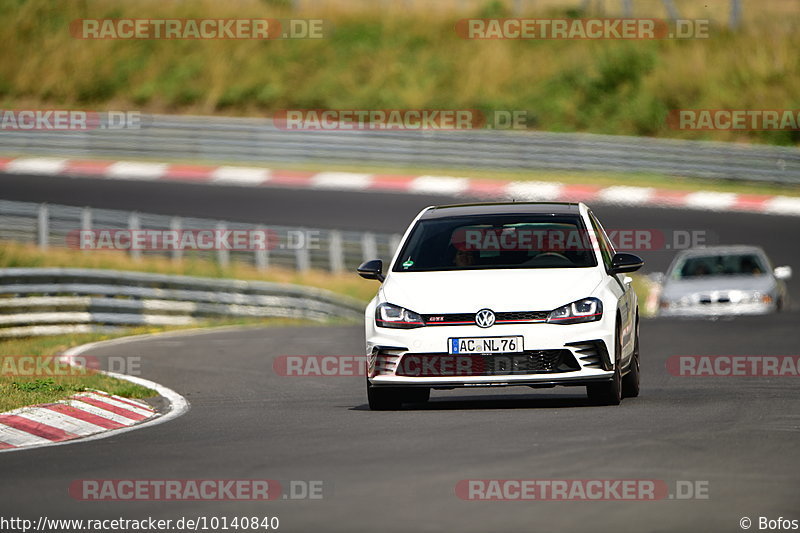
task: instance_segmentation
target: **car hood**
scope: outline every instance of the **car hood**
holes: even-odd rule
[[[775,289],[775,281],[769,276],[716,276],[700,279],[670,280],[663,286],[662,297],[666,299],[677,299],[691,294],[718,291],[722,292],[733,291],[758,291],[764,293],[769,293]]]
[[[487,308],[497,311],[542,311],[551,310],[579,299],[591,296],[603,279],[603,275],[598,268],[573,268],[569,269],[521,269],[391,273],[381,288],[384,301],[424,314],[476,312],[481,309]]]

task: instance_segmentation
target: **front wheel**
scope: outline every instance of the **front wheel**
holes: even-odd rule
[[[395,410],[400,408],[403,403],[424,403],[428,401],[430,397],[430,388],[424,387],[373,387],[367,384],[367,393],[369,406],[371,410]]]
[[[634,349],[628,373],[622,378],[622,389],[623,397],[629,398],[638,397],[640,389],[640,366],[639,343],[639,323],[637,318],[634,343]]]
[[[612,380],[607,382],[587,385],[587,395],[590,401],[597,405],[619,405],[622,399],[621,382],[619,367],[616,366]]]
[[[390,410],[395,410],[400,408],[402,403],[401,397],[399,391],[395,388],[385,388],[371,387],[368,383],[367,390],[368,403],[371,410],[383,411]]]

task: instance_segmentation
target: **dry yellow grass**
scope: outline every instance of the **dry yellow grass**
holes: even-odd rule
[[[744,26],[736,32],[727,31],[728,1],[699,2],[675,0],[683,17],[714,19],[710,38],[679,41],[467,41],[456,37],[452,22],[461,16],[509,14],[509,2],[480,1],[457,12],[444,3],[305,1],[295,13],[275,5],[280,2],[182,2],[93,0],[55,3],[43,0],[0,5],[0,43],[5,55],[0,67],[0,107],[61,107],[262,116],[285,108],[476,108],[488,112],[499,109],[528,111],[530,128],[552,131],[576,131],[797,144],[798,135],[784,132],[684,132],[668,129],[664,120],[668,110],[679,108],[747,108],[776,109],[796,107],[795,89],[800,85],[798,62],[800,5],[782,0],[744,1]],[[287,17],[320,17],[332,21],[334,30],[327,39],[262,41],[246,40],[169,41],[79,40],[68,35],[69,21],[79,18],[128,17],[164,18]],[[567,8],[581,5],[579,0],[539,0],[529,16],[565,16]],[[634,1],[634,16],[665,16],[662,4],[657,0]],[[609,15],[618,13],[619,2],[607,1]]]

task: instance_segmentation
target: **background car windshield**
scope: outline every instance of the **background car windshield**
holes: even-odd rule
[[[673,279],[695,278],[713,276],[740,275],[747,275],[751,276],[764,275],[767,271],[762,258],[754,254],[731,254],[729,255],[716,255],[689,257],[675,267],[673,274]]]
[[[423,220],[419,221],[413,230],[394,266],[393,272],[524,268],[528,269],[592,267],[597,265],[594,252],[581,218],[574,215],[558,215],[525,214],[521,215],[481,215]]]

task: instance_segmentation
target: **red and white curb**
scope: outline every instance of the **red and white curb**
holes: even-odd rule
[[[30,406],[0,413],[0,449],[10,449],[61,442],[97,434],[107,431],[135,425],[156,415],[156,411],[146,403],[109,394],[99,391],[89,391],[76,394],[67,399],[55,403]]]
[[[534,201],[574,201],[620,205],[666,207],[718,211],[748,212],[781,215],[800,216],[800,197],[772,195],[743,194],[709,191],[685,191],[633,186],[609,186],[563,184],[557,182],[496,180],[446,176],[370,174],[346,172],[315,172],[254,167],[186,165],[150,162],[82,160],[38,157],[26,158],[0,158],[0,172],[72,177],[92,177],[108,179],[154,181],[160,180],[210,184],[256,187],[265,186],[325,190],[382,192],[397,192],[411,194],[461,195],[482,198],[509,198]]]
[[[106,375],[133,383],[153,390],[167,402],[167,408],[159,413],[142,401],[112,395],[99,391],[82,392],[60,402],[25,407],[0,414],[0,453],[97,440],[170,421],[186,413],[190,406],[187,400],[175,391],[155,382],[138,377],[111,372],[101,371]],[[165,336],[169,333],[136,335],[86,344],[69,349],[61,356],[61,360],[74,364],[77,356],[96,348],[122,344],[157,335]],[[189,333],[185,331],[173,334]]]

